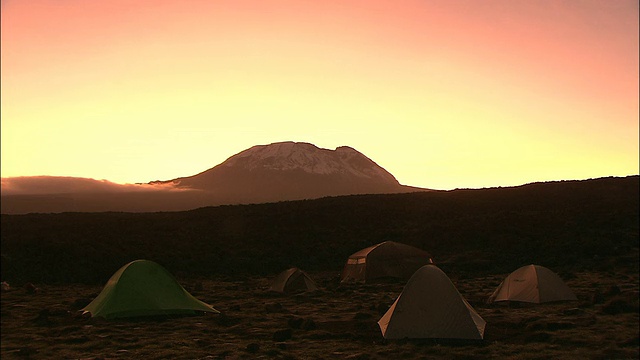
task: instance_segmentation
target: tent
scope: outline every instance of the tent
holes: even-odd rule
[[[479,340],[483,339],[486,322],[480,317],[458,291],[445,273],[435,265],[426,265],[417,270],[408,281],[400,295],[389,309],[378,322],[380,328],[385,339],[419,338],[450,339],[468,339]]]
[[[391,241],[386,241],[361,250],[349,256],[342,273],[341,282],[356,281],[370,282],[372,280],[377,278],[390,277],[404,279],[408,279],[420,267],[433,262],[430,254],[425,251],[415,247]]]
[[[120,268],[108,281],[99,295],[83,309],[83,313],[89,313],[94,317],[98,316],[109,318],[132,317],[154,315],[185,314],[194,314],[198,312],[207,312],[220,313],[210,305],[195,298],[185,290],[167,270],[155,262],[144,260],[137,260],[129,263]]]
[[[575,295],[559,277],[552,271],[542,266],[532,264],[519,268],[506,277],[489,298],[489,302],[506,301],[515,301],[535,303],[540,303],[556,301],[564,301],[577,300]]]
[[[314,291],[318,289],[316,285],[310,277],[305,272],[295,267],[284,271],[277,276],[272,282],[270,288],[271,291],[286,293],[290,293],[310,291]]]

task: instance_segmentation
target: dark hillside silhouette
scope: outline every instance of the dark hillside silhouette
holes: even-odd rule
[[[612,265],[638,268],[639,176],[530,184],[519,187],[371,195],[358,195],[262,204],[209,207],[183,212],[146,213],[82,213],[2,215],[2,280],[17,282],[104,282],[114,270],[133,259],[149,259],[181,272],[195,276],[257,274],[275,273],[294,264],[312,271],[334,271],[339,274],[347,257],[357,250],[389,239],[424,249],[432,254],[435,262],[449,273],[509,272],[523,264],[536,263],[557,269],[573,270],[606,268]]]

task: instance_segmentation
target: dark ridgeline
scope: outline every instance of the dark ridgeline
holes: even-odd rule
[[[593,270],[623,267],[638,268],[639,214],[639,176],[528,184],[519,187],[331,197],[314,200],[291,201],[251,205],[229,205],[178,212],[141,213],[82,213],[1,215],[2,279],[12,283],[31,282],[80,282],[103,283],[115,270],[132,260],[145,259],[156,261],[174,273],[196,276],[259,274],[274,274],[294,264],[310,271],[335,271],[337,278],[349,254],[382,241],[392,240],[421,248],[431,253],[436,263],[449,274],[507,273],[524,264],[537,263],[560,271]]]

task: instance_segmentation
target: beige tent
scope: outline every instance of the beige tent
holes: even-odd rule
[[[359,281],[368,282],[377,278],[390,277],[404,279],[408,279],[420,267],[433,262],[430,254],[425,251],[415,247],[391,241],[388,241],[363,249],[351,255],[348,259],[343,270],[341,278],[341,282],[354,281]]]
[[[270,288],[271,291],[286,293],[294,293],[299,292],[314,291],[318,289],[316,285],[310,277],[305,272],[295,267],[284,271],[277,276],[272,282]]]
[[[400,295],[386,313],[378,322],[384,338],[389,339],[416,338],[456,339],[472,339],[479,340],[483,338],[486,323],[461,295],[444,272],[434,265],[426,265],[417,270],[408,281]]]
[[[511,273],[498,287],[490,297],[488,302],[507,301],[515,301],[536,303],[577,300],[576,296],[558,276],[552,271],[542,266],[536,265],[528,265],[520,268]]]

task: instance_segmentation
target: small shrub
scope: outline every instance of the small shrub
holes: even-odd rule
[[[638,299],[628,299],[622,296],[618,296],[610,300],[604,304],[601,310],[602,313],[610,315],[613,315],[625,313],[639,313],[638,303]]]
[[[246,350],[250,353],[255,353],[259,351],[260,347],[260,345],[256,343],[251,343],[246,346]]]
[[[304,321],[304,319],[300,317],[294,317],[288,320],[288,326],[294,329],[299,329],[303,323]]]
[[[318,327],[317,326],[314,320],[310,319],[305,319],[301,326],[303,330],[314,330]]]
[[[293,335],[292,329],[288,328],[289,329],[284,329],[278,330],[273,333],[273,341],[278,342],[282,342],[292,338],[292,333]]]
[[[526,342],[549,342],[551,338],[551,334],[546,332],[536,332],[531,334],[526,337]]]

